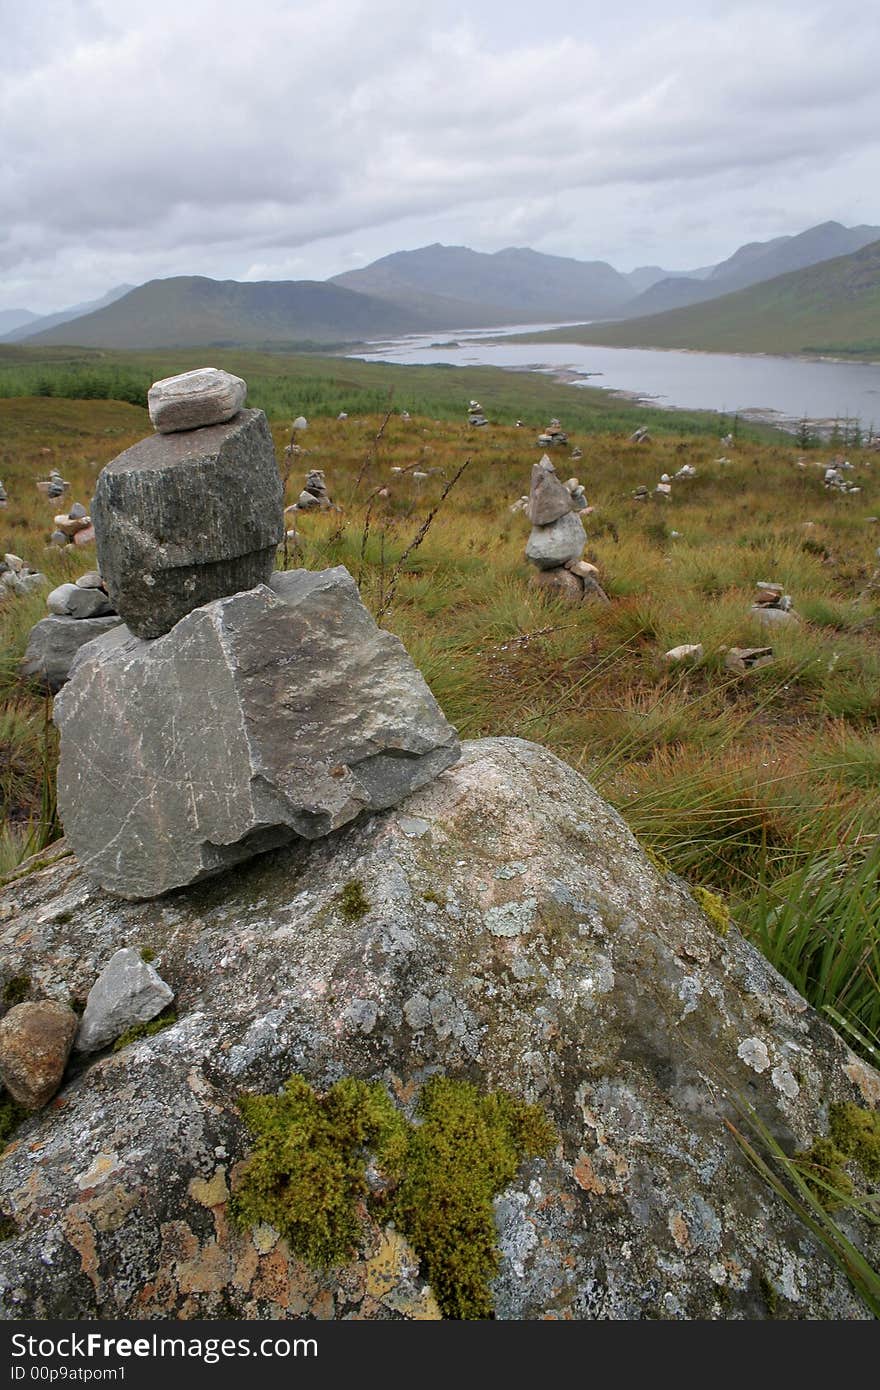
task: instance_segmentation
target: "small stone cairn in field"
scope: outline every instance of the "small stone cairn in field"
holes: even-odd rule
[[[49,543],[60,548],[73,544],[81,547],[94,542],[95,532],[89,515],[82,503],[74,503],[66,513],[56,514],[54,518],[54,529],[49,538]]]
[[[861,492],[861,487],[848,479],[844,474],[853,470],[853,466],[848,460],[838,459],[824,469],[824,485],[826,490],[838,492],[844,494],[857,494]]]
[[[361,813],[391,807],[459,760],[459,741],[398,638],[377,628],[346,569],[275,571],[277,547],[284,534],[283,488],[268,423],[262,410],[245,408],[246,383],[226,372],[203,368],[155,383],[147,398],[156,433],[123,452],[100,473],[92,504],[99,570],[53,592],[50,620],[80,629],[89,621],[115,624],[79,650],[53,708],[60,735],[58,805],[66,836],[84,872],[107,891],[136,901],[193,883],[290,841],[326,836]],[[315,506],[331,506],[322,471],[312,470],[305,487]]]
[[[484,413],[481,404],[475,400],[470,400],[468,407],[468,425],[475,427],[480,427],[487,426],[489,422]]]
[[[329,510],[334,508],[334,504],[330,498],[325,479],[325,474],[323,470],[313,469],[307,474],[304,486],[295,505],[301,510]]]
[[[74,660],[84,645],[121,624],[122,620],[114,609],[101,576],[97,571],[89,571],[78,578],[75,583],[65,583],[52,590],[47,597],[48,616],[37,623],[31,630],[20,671],[22,677],[36,682],[45,693],[56,694],[68,680]]]
[[[36,484],[38,490],[50,498],[54,500],[70,489],[69,481],[64,480],[57,470],[52,470],[47,479],[38,480]]]
[[[571,602],[580,602],[588,598],[608,603],[607,596],[598,581],[597,567],[581,559],[587,538],[578,512],[589,512],[584,491],[574,477],[567,486],[561,482],[549,457],[545,454],[532,470],[530,494],[525,508],[532,530],[526,548],[526,558],[538,569],[531,581],[533,586],[559,594]]]
[[[31,568],[29,564],[15,553],[6,553],[0,560],[0,594],[9,593],[19,596],[25,596],[47,586],[49,582],[44,574]]]
[[[568,445],[568,435],[562,428],[559,419],[553,418],[548,425],[538,436],[536,441],[537,445],[543,448],[563,447]]]
[[[796,623],[800,621],[799,615],[794,611],[792,597],[785,593],[783,585],[758,580],[750,611],[751,615],[765,625]]]

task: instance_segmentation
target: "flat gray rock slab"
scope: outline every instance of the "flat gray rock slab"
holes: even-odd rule
[[[570,561],[579,559],[586,544],[586,533],[578,515],[570,511],[548,526],[533,526],[525,551],[527,559],[541,569],[551,569],[563,566]]]
[[[153,435],[120,454],[99,475],[92,510],[99,566],[113,604],[133,633],[142,638],[159,637],[196,606],[268,581],[274,567],[276,549],[283,537],[283,493],[269,427],[262,410],[244,410],[230,422],[184,433]]]
[[[148,412],[155,429],[162,433],[179,432],[225,422],[235,416],[244,406],[248,389],[244,380],[221,369],[205,367],[160,380],[153,384],[148,393]]]
[[[31,630],[25,654],[20,667],[22,677],[37,680],[47,692],[54,694],[67,682],[73,662],[81,650],[90,642],[106,634],[122,624],[122,619],[117,615],[83,619],[67,616],[51,615],[36,624]]]
[[[323,837],[363,812],[391,806],[453,764],[460,757],[457,737],[398,638],[378,628],[344,567],[325,571],[295,571],[273,574],[271,583],[213,602],[187,615],[165,636],[148,643],[119,628],[79,661],[55,705],[55,719],[62,733],[57,798],[65,831],[84,869],[107,890],[129,899],[147,898],[195,881],[296,837]]]
[[[134,1025],[150,1021],[174,1000],[173,991],[160,977],[154,968],[133,948],[121,948],[115,952],[98,977],[89,993],[75,1043],[76,1050],[82,1052],[95,1051],[113,1042]]]

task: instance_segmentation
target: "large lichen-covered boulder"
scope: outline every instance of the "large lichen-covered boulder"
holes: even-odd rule
[[[331,832],[364,811],[391,806],[449,766],[460,755],[457,737],[399,639],[377,627],[347,569],[278,572],[265,585],[215,601],[188,614],[167,635],[144,642],[122,627],[97,644],[76,665],[55,704],[54,717],[61,731],[57,805],[67,835],[85,870],[104,887],[127,898],[146,898],[188,884],[297,836],[313,839]]]
[[[274,567],[277,546],[283,537],[283,491],[268,424],[262,410],[241,410],[231,421],[185,432],[151,435],[117,456],[100,473],[91,510],[96,539],[99,568],[114,606],[132,632],[143,638],[159,637],[194,607],[267,581]]]
[[[84,999],[108,956],[122,944],[154,952],[154,964],[175,993],[178,1020],[162,1032],[78,1065],[51,1109],[22,1125],[0,1162],[0,1209],[15,1229],[0,1247],[0,1304],[7,1318],[397,1317],[430,1315],[430,1296],[410,1283],[409,1298],[380,1271],[390,1243],[413,1274],[398,1233],[368,1227],[350,1263],[323,1272],[296,1258],[270,1222],[240,1228],[229,1210],[251,1140],[236,1102],[241,1092],[273,1092],[295,1071],[321,1091],[347,1076],[380,1083],[408,1114],[431,1076],[461,1077],[487,1091],[503,1088],[541,1106],[559,1133],[555,1152],[528,1161],[494,1200],[501,1263],[491,1288],[497,1318],[864,1318],[869,1313],[813,1234],[752,1167],[725,1122],[751,1133],[741,1111],[746,1101],[789,1153],[827,1132],[830,1107],[880,1103],[880,1079],[732,927],[722,935],[680,882],[650,864],[621,820],[579,775],[533,743],[500,738],[464,744],[462,761],[394,809],[357,821],[321,841],[296,843],[155,905],[123,903],[96,889],[71,856],[39,867],[0,893],[0,968],[58,999]],[[867,1243],[867,1229],[852,1214],[844,1220],[851,1240]]]

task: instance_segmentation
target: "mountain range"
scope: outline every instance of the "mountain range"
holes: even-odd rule
[[[653,321],[690,306],[713,313],[739,292],[835,260],[849,258],[880,238],[880,227],[848,227],[828,221],[799,234],[745,245],[720,264],[679,273],[648,265],[624,274],[605,262],[550,256],[525,248],[508,248],[492,254],[438,244],[388,255],[363,268],[339,274],[326,281],[237,282],[187,275],[152,281],[138,287],[119,286],[100,299],[48,316],[33,316],[26,310],[0,310],[0,328],[13,321],[0,342],[121,348],[212,346],[333,346],[382,337],[489,326],[593,321],[591,332],[607,334],[637,332],[647,343]],[[772,299],[778,314],[793,303],[791,290]],[[675,321],[661,331],[688,333],[690,321]],[[828,333],[817,319],[809,328],[827,342]],[[832,332],[846,336],[846,323],[840,319]],[[819,295],[827,310],[832,283]],[[845,277],[832,281],[843,291]],[[706,320],[693,321],[705,333]]]
[[[817,353],[880,360],[880,239],[858,251],[797,270],[702,303],[634,319],[592,324],[528,335],[528,341],[548,340],[619,346],[781,354]]]

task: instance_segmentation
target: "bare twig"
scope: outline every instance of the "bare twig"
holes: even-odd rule
[[[387,424],[392,414],[393,387],[389,389],[388,407],[381,424],[364,458],[355,483],[355,492],[358,489],[368,469],[374,461],[377,449]]]
[[[392,572],[387,591],[384,596],[377,615],[377,623],[381,621],[393,601],[397,583],[404,564],[411,554],[420,546],[443,503],[450,492],[471,462],[468,456],[453,477],[446,485],[437,503],[429,513],[413,540],[403,553]]]

